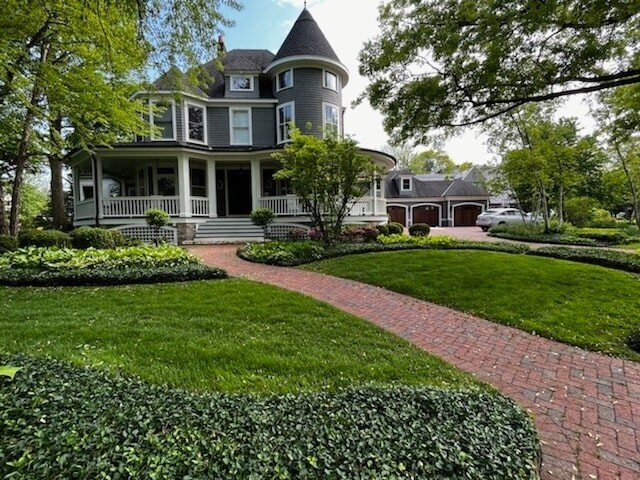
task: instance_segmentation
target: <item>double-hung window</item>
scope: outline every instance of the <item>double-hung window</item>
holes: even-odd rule
[[[289,88],[293,87],[294,78],[293,77],[293,69],[288,69],[281,72],[277,75],[277,81],[276,90],[279,91]]]
[[[151,100],[150,103],[150,107],[152,111],[150,115],[152,131],[151,136],[151,140],[176,140],[175,129],[175,105],[173,101]]]
[[[277,109],[277,138],[279,144],[290,140],[290,128],[295,124],[295,105],[293,101],[279,106]]]
[[[335,136],[339,135],[339,110],[337,106],[332,104],[327,103],[323,103],[323,128],[324,136]]]
[[[185,111],[187,133],[187,141],[205,144],[206,142],[206,109],[204,106],[187,102],[186,104]]]
[[[323,82],[323,86],[326,88],[336,91],[338,90],[338,79],[337,75],[329,71],[325,70],[323,75],[324,77]]]
[[[410,177],[403,177],[401,180],[401,191],[405,192],[406,191],[411,191],[412,189],[412,182]]]
[[[251,108],[230,108],[230,121],[231,145],[252,145]]]

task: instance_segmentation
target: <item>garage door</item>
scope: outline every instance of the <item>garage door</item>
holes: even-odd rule
[[[438,208],[434,206],[422,206],[418,207],[413,207],[413,224],[420,223],[427,224],[433,227],[439,226],[439,215]]]
[[[482,211],[482,207],[473,205],[462,205],[464,206],[454,207],[454,222],[455,226],[475,226],[475,221]]]
[[[405,208],[401,207],[393,206],[387,206],[387,212],[389,216],[389,221],[399,223],[406,227],[406,212]]]

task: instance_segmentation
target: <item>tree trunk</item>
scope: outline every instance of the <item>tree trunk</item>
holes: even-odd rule
[[[545,225],[545,233],[549,233],[550,231],[549,215],[548,204],[546,196],[546,192],[543,184],[539,181],[538,187],[539,193],[541,198],[540,199],[542,206],[542,212]]]
[[[5,200],[5,194],[4,183],[0,180],[0,235],[4,235],[8,233],[6,221],[5,208],[6,208],[4,198]]]
[[[559,225],[562,225],[564,221],[564,190],[562,185],[559,185],[558,192],[558,200],[557,204],[558,210],[558,221]]]
[[[622,153],[620,149],[618,144],[614,142],[615,149],[620,161],[622,166],[630,188],[632,194],[632,198],[633,210],[636,224],[640,229],[640,201],[637,187],[629,168],[626,158]]]
[[[68,219],[65,207],[63,183],[63,174],[62,149],[60,143],[60,138],[62,127],[62,120],[59,115],[52,124],[50,136],[51,151],[48,157],[50,167],[51,175],[50,187],[51,191],[51,205],[54,228],[65,230],[68,229]]]
[[[29,156],[30,139],[33,132],[33,122],[37,106],[41,93],[41,84],[42,80],[39,73],[34,83],[29,104],[26,112],[15,162],[15,168],[12,195],[12,201],[9,222],[9,233],[13,236],[17,236],[19,229],[19,217],[21,200],[22,188],[26,166]],[[49,50],[49,44],[41,45],[40,52],[40,57],[39,61],[41,66],[47,62]]]

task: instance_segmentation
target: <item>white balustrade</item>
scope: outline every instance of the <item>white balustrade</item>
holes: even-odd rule
[[[275,196],[273,197],[264,197],[260,198],[260,207],[270,209],[278,216],[293,216],[306,214],[303,204],[300,198],[296,196]],[[384,199],[375,199],[372,197],[362,197],[352,205],[349,215],[354,216],[369,216],[374,214],[373,202],[378,201],[377,210],[378,214],[382,215],[386,213],[386,204]]]
[[[204,197],[191,197],[191,211],[193,216],[209,216],[209,202],[208,198]]]
[[[179,213],[179,196],[166,197],[116,197],[103,199],[103,215],[105,218],[110,217],[144,217],[146,211],[150,209],[159,209],[165,211],[171,216],[177,216]]]
[[[93,218],[95,217],[95,203],[94,199],[90,199],[75,203],[74,210],[74,218],[77,220]]]

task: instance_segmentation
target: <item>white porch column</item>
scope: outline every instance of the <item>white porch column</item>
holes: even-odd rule
[[[375,177],[373,179],[372,191],[373,193],[373,216],[377,215],[377,181]]]
[[[207,163],[207,194],[209,202],[209,218],[217,218],[217,190],[216,167],[216,160],[210,159]]]
[[[190,183],[189,157],[183,154],[178,156],[177,162],[178,178],[179,209],[179,216],[183,218],[187,218],[191,217]]]
[[[259,199],[261,195],[261,182],[260,159],[251,159],[251,183],[252,201],[253,209],[259,208]]]
[[[102,219],[104,217],[103,212],[103,177],[102,160],[99,156],[95,156],[95,160],[92,165],[93,170],[94,184],[94,196],[96,200],[96,211],[98,219]]]

